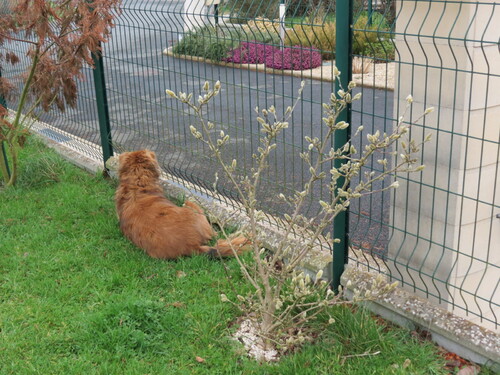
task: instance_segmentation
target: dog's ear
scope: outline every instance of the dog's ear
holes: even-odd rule
[[[157,160],[155,152],[149,150],[145,150],[145,157],[149,158],[148,159],[149,165],[149,169],[157,174],[157,176],[158,178],[161,172],[161,169]]]

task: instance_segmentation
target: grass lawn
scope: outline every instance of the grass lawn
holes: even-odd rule
[[[301,351],[282,359],[278,364],[262,365],[247,358],[239,345],[228,338],[233,329],[230,324],[238,317],[238,311],[230,305],[219,302],[220,293],[232,294],[222,263],[200,256],[172,261],[160,261],[149,258],[123,238],[119,230],[113,202],[114,184],[97,176],[92,176],[65,162],[57,155],[32,138],[22,153],[22,169],[18,187],[0,192],[0,374],[321,374],[447,374],[443,360],[432,343],[420,342],[408,332],[380,322],[361,310],[353,314],[347,308],[338,308],[333,312],[337,322],[321,334],[316,343],[305,346]],[[226,260],[233,286],[241,293],[245,288],[235,261]],[[355,357],[366,352],[380,354]]]

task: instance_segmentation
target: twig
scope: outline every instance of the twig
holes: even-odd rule
[[[35,42],[25,39],[17,38],[9,35],[2,32],[0,32],[0,36],[1,36],[9,40],[13,41],[17,41],[25,43],[33,44],[34,45],[39,45],[37,44],[39,43]]]
[[[356,354],[341,356],[341,365],[343,365],[346,359],[350,358],[359,357],[373,356],[377,355],[381,353],[381,351],[377,351],[372,353],[368,352],[365,352],[361,354]]]

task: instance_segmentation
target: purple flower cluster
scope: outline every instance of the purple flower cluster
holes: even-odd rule
[[[314,68],[321,65],[322,60],[320,51],[314,48],[308,48],[300,46],[287,47],[282,50],[274,46],[258,42],[242,42],[239,47],[229,52],[231,54],[223,61],[243,64],[247,63],[252,64],[264,64],[268,67],[277,69],[290,70],[302,70]]]
[[[266,44],[253,41],[255,42],[242,42],[239,47],[231,51],[229,56],[223,61],[245,64],[243,63],[257,64],[261,64],[265,63],[267,56],[273,54],[277,48]]]
[[[285,48],[283,50],[277,49],[272,55],[266,56],[266,60],[265,63],[266,67],[285,70],[303,70],[315,68],[321,65],[322,59],[320,51],[314,48],[307,48],[299,46],[295,46],[291,47]]]

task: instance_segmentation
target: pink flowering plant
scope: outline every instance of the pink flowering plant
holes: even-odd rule
[[[321,66],[322,60],[320,51],[314,48],[306,48],[299,46],[295,46],[286,48],[282,50],[278,49],[271,55],[266,56],[266,60],[265,63],[266,67],[285,70],[301,70],[312,69]]]
[[[238,48],[232,50],[229,55],[224,61],[243,64],[265,64],[266,67],[285,70],[302,70],[315,68],[321,65],[322,60],[320,51],[315,48],[297,46],[287,47],[282,50],[280,48],[267,44],[253,41],[251,42],[242,42]]]
[[[247,63],[254,64],[261,64],[265,63],[267,55],[272,55],[278,48],[271,45],[255,41],[249,42],[242,42],[238,48],[234,49],[230,52],[230,56],[225,59],[225,61],[229,62],[245,64]]]

